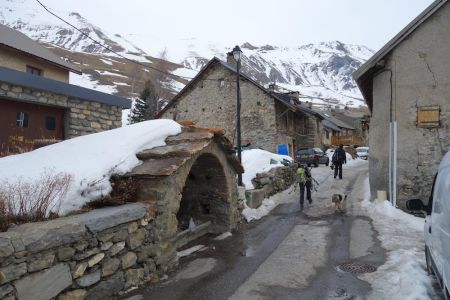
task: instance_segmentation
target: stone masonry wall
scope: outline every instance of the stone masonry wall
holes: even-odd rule
[[[18,226],[0,234],[0,299],[35,300],[56,298],[60,300],[77,299],[110,299],[119,293],[147,282],[157,282],[168,268],[159,261],[160,254],[156,239],[154,210],[145,204],[136,203],[117,207],[99,209],[84,214],[37,223],[31,223]]]
[[[121,107],[76,98],[44,91],[35,90],[20,86],[13,85],[6,83],[0,83],[0,96],[11,100],[15,100],[42,105],[47,105],[66,109],[65,120],[65,138],[71,138],[87,134],[94,133],[116,128],[122,126],[121,117]]]
[[[191,120],[195,122],[197,126],[204,127],[215,127],[224,129],[226,137],[235,144],[236,104],[236,76],[230,71],[221,66],[215,65],[202,78],[215,79],[224,79],[222,80],[202,80],[194,84],[189,91],[185,92],[174,106],[169,109],[163,114],[162,118],[172,119],[174,111],[178,113],[178,120]],[[254,146],[261,147],[267,151],[276,152],[278,138],[276,130],[274,99],[246,80],[241,80],[241,122],[242,144],[250,143]]]

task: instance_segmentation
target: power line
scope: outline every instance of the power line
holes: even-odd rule
[[[93,42],[98,45],[107,50],[128,61],[143,67],[148,68],[161,73],[170,77],[176,77],[181,78],[187,80],[191,80],[195,77],[180,76],[170,73],[148,65],[139,62],[129,58],[115,51],[106,45],[105,45],[91,37],[80,29],[74,25],[64,19],[53,12],[45,5],[41,2],[41,1],[37,0],[35,1],[41,6],[49,13],[63,22],[76,30]],[[202,79],[205,80],[212,80],[216,81],[220,79]]]

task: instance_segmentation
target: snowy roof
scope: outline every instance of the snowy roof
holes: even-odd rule
[[[49,62],[57,65],[74,73],[81,74],[80,70],[70,63],[65,61],[53,53],[24,34],[16,30],[12,29],[7,26],[0,24],[0,44],[4,45],[37,57],[45,60]]]
[[[401,43],[430,17],[444,5],[447,3],[447,0],[436,0],[429,6],[418,16],[376,53],[365,63],[352,74],[369,107],[372,111],[372,76],[379,62],[395,48]]]
[[[54,80],[39,76],[3,67],[0,67],[0,82],[5,82],[11,84],[32,88],[38,90],[42,90],[47,91],[91,101],[117,106],[121,106],[123,108],[131,108],[131,101],[127,99],[113,95],[89,89],[59,81]]]
[[[217,63],[221,65],[233,73],[237,73],[235,66],[229,64],[216,57],[214,57],[208,62],[188,84],[160,111],[156,116],[156,118],[160,118],[166,111],[178,102],[183,94],[188,90],[197,82],[207,69],[209,69],[212,65]],[[304,106],[294,105],[288,101],[278,93],[272,92],[265,88],[260,84],[243,73],[240,73],[241,78],[245,80],[250,82],[258,88],[276,100],[280,103],[288,107],[295,112],[302,112],[308,114],[317,115],[314,111]]]

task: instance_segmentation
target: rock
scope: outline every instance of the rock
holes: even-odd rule
[[[3,259],[13,254],[15,250],[10,240],[6,238],[0,238],[0,259]]]
[[[60,300],[84,300],[85,298],[86,292],[87,291],[82,289],[78,289],[60,295],[57,299]]]
[[[99,253],[97,254],[88,261],[88,266],[91,267],[97,264],[98,263],[104,258],[105,254],[103,253]]]
[[[137,260],[137,258],[136,254],[132,252],[129,252],[126,254],[121,258],[122,266],[123,269],[126,269],[135,265]]]
[[[11,229],[6,233],[13,234],[21,239],[26,250],[32,253],[36,253],[48,249],[55,248],[75,242],[83,238],[86,233],[86,227],[82,224],[75,222],[70,218],[61,218],[43,222],[31,223],[20,225]]]
[[[76,220],[85,224],[91,232],[96,233],[104,230],[110,228],[117,226],[121,224],[128,223],[142,218],[145,216],[147,209],[145,204],[141,203],[134,203],[115,207],[111,207],[96,209],[90,212],[76,216]]]
[[[127,240],[127,244],[130,249],[133,250],[140,246],[141,246],[145,239],[145,229],[141,228],[142,229],[139,229],[135,232],[130,235]]]
[[[149,219],[148,218],[144,218],[140,220],[139,223],[140,226],[147,226],[149,222]]]
[[[25,257],[29,254],[28,253],[27,251],[19,251],[21,252],[16,252],[14,256],[16,257],[14,258],[20,259]]]
[[[117,243],[112,246],[109,251],[110,255],[113,256],[115,255],[125,248],[125,242],[122,241],[122,242]]]
[[[113,244],[112,242],[105,242],[107,243],[102,243],[101,248],[99,248],[103,251],[105,251],[111,248]]]
[[[124,289],[124,277],[123,272],[117,272],[107,280],[101,282],[89,290],[86,295],[86,300],[109,299],[110,299],[112,295],[117,295],[120,291]]]
[[[73,257],[73,259],[78,260],[82,260],[92,256],[100,252],[101,251],[97,248],[94,248],[89,250],[81,253],[77,254]]]
[[[76,281],[79,286],[83,287],[87,287],[92,285],[100,281],[101,277],[101,272],[102,271],[98,270],[94,272],[83,276],[77,279]]]
[[[72,284],[72,279],[68,265],[63,263],[64,264],[59,264],[51,268],[28,276],[16,281],[14,285],[16,289],[18,299],[23,300],[47,300],[57,296],[62,291]]]
[[[28,272],[34,272],[42,270],[49,267],[54,264],[55,258],[55,254],[53,253],[45,253],[47,254],[36,256],[38,257],[32,257],[31,261],[28,264]]]
[[[105,243],[109,241],[114,237],[114,233],[110,232],[111,233],[105,233],[101,234],[98,236],[98,240],[104,243]]]
[[[11,240],[11,242],[14,248],[15,252],[25,251],[25,247],[21,238],[16,237],[12,237]]]
[[[89,245],[89,243],[87,241],[83,240],[79,242],[74,245],[74,248],[80,252],[84,251]]]
[[[77,265],[76,265],[72,273],[74,279],[79,277],[83,276],[86,269],[88,265],[87,262],[84,262]]]
[[[14,292],[13,286],[9,284],[1,286],[0,287],[0,299],[2,299],[7,295],[13,292]]]
[[[122,229],[118,231],[114,234],[114,236],[112,240],[114,242],[118,242],[126,240],[129,234],[127,229]]]
[[[138,228],[138,223],[136,222],[132,222],[134,223],[130,223],[128,226],[128,233],[130,234],[135,232]]]
[[[156,245],[152,244],[148,245],[145,245],[141,247],[137,254],[138,258],[138,262],[143,262],[147,261],[149,257],[153,257],[156,256],[158,247]]]
[[[0,284],[3,284],[19,278],[23,275],[27,273],[27,267],[26,263],[22,263],[18,264],[14,264],[0,269]]]
[[[144,269],[142,268],[138,268],[140,269],[130,269],[126,271],[126,278],[125,289],[127,289],[131,287],[135,287],[142,283],[144,279]]]
[[[64,248],[59,248],[57,251],[57,256],[59,261],[66,261],[70,259],[74,256],[76,250],[74,248],[70,247],[62,247]]]
[[[121,263],[119,259],[115,258],[112,258],[105,260],[102,265],[102,277],[105,277],[111,275],[117,271]]]
[[[148,260],[144,263],[144,265],[147,269],[149,274],[152,273],[156,272],[157,269],[154,260],[150,259]]]

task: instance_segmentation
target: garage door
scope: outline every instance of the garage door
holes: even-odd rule
[[[50,143],[55,140],[63,140],[64,136],[64,109],[40,105],[19,102],[8,100],[0,99],[0,156],[28,151],[41,145]]]

